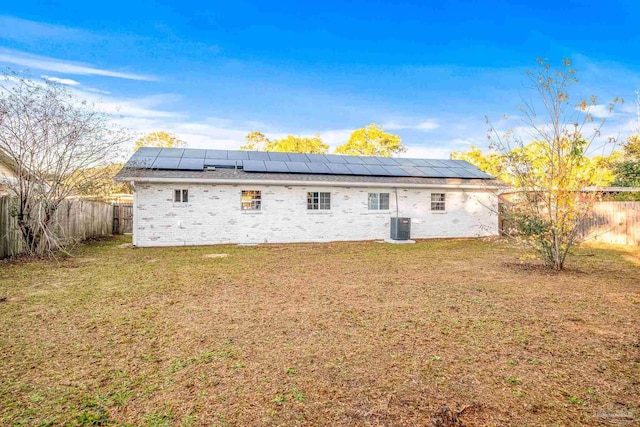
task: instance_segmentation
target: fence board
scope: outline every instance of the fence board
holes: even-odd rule
[[[593,241],[615,244],[640,246],[640,202],[632,202],[600,201],[594,203],[590,213],[585,218],[581,219],[578,225],[578,235],[580,240]],[[500,209],[501,217],[499,221],[501,233],[508,234],[510,229],[514,227],[503,215],[504,209],[508,209],[508,205],[504,204]]]
[[[63,239],[72,240],[83,240],[93,237],[111,235],[113,218],[111,204],[96,201],[80,200],[64,200],[56,212],[55,219],[57,231]],[[3,195],[0,199],[0,259],[22,253],[23,249],[22,238],[17,223],[17,219],[11,215],[11,210],[16,200]]]
[[[114,203],[113,206],[113,234],[121,234],[132,233],[133,229],[133,203]]]
[[[604,201],[594,203],[591,214],[579,223],[579,235],[583,240],[626,245],[640,245],[640,202],[612,202]]]

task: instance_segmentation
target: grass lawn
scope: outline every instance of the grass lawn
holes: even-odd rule
[[[635,425],[640,418],[640,254],[639,248],[584,247],[568,260],[567,271],[556,275],[522,262],[517,251],[503,243],[474,240],[422,241],[415,245],[391,245],[372,242],[352,243],[131,249],[127,237],[82,245],[71,259],[0,262],[0,294],[9,298],[0,304],[0,425],[105,425],[158,426],[217,425],[224,426],[293,425],[449,425],[437,421],[443,406],[459,413],[464,425]]]

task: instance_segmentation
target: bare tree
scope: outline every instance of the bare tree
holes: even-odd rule
[[[523,105],[519,108],[523,125],[501,133],[490,122],[489,137],[492,149],[504,156],[507,172],[512,176],[517,195],[506,215],[508,222],[514,226],[508,232],[519,240],[529,243],[549,266],[559,270],[563,268],[567,254],[580,241],[580,223],[589,216],[597,193],[582,191],[597,180],[597,169],[587,167],[591,160],[590,156],[604,151],[613,140],[601,137],[601,133],[607,114],[598,114],[599,120],[591,113],[596,109],[602,109],[595,97],[574,101],[570,95],[571,88],[578,82],[575,71],[568,59],[564,60],[561,68],[555,70],[543,60],[538,59],[538,69],[527,71],[531,98],[523,98]],[[617,97],[604,108],[610,112],[618,101]]]
[[[13,211],[22,235],[27,253],[33,255],[46,255],[57,249],[64,248],[66,242],[55,222],[55,214],[62,201],[71,196],[82,193],[82,189],[104,178],[105,169],[98,166],[113,162],[121,153],[121,145],[127,138],[127,133],[111,124],[110,116],[97,111],[94,106],[78,98],[61,85],[48,81],[35,81],[7,71],[0,78],[0,150],[13,164],[16,177],[0,177],[16,201]]]

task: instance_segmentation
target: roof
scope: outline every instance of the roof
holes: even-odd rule
[[[17,165],[13,159],[2,150],[0,150],[0,165],[4,166],[8,171],[14,173],[12,174],[17,175],[19,169]]]
[[[160,148],[142,147],[134,154],[116,176],[116,180],[149,181],[232,181],[282,181],[321,182],[355,182],[389,184],[444,184],[448,183],[467,184],[486,184],[494,178],[467,162],[460,160],[420,159],[375,157],[248,151]]]

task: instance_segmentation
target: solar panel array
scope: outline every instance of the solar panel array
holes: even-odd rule
[[[201,171],[208,167],[241,169],[247,172],[346,175],[371,176],[450,178],[473,178],[488,179],[492,177],[466,161],[456,160],[394,158],[364,156],[354,156],[248,151],[189,149],[141,147],[130,159],[124,167],[133,168],[168,170]]]

